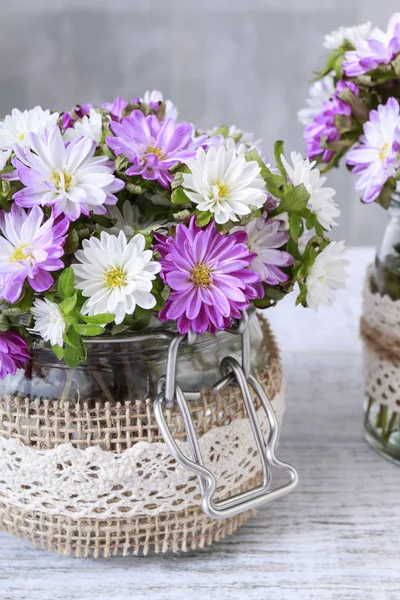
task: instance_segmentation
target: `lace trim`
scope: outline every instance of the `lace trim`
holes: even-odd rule
[[[98,445],[83,449],[76,448],[70,443],[62,444],[51,450],[37,450],[22,444],[18,440],[0,438],[0,499],[4,502],[25,510],[40,511],[50,515],[68,516],[75,519],[88,518],[101,519],[142,515],[155,515],[168,511],[180,511],[199,504],[200,493],[196,477],[175,463],[164,443],[139,442],[122,453],[104,451]],[[206,465],[215,474],[218,484],[218,498],[225,498],[243,485],[260,470],[258,455],[252,432],[247,419],[235,419],[229,425],[211,428],[200,439],[200,445]],[[280,423],[284,412],[284,395],[282,390],[272,401]],[[261,408],[257,413],[267,436],[268,422],[264,412]],[[189,455],[187,442],[179,442],[182,449]]]
[[[389,360],[390,356],[389,350],[393,347],[393,340],[400,340],[400,301],[393,301],[388,295],[372,294],[370,287],[370,278],[374,267],[370,266],[367,272],[363,294],[364,306],[363,318],[372,330],[376,330],[381,340],[387,340],[388,352],[380,351],[379,345],[375,345],[366,340],[364,346],[364,371],[366,395],[373,399],[380,404],[388,406],[392,411],[400,412],[400,365],[397,361]]]

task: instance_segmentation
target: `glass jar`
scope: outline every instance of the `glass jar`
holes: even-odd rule
[[[105,337],[87,340],[87,361],[75,369],[70,368],[56,358],[49,345],[39,338],[33,337],[30,362],[14,376],[9,375],[0,382],[0,396],[14,396],[56,400],[62,405],[66,402],[87,402],[89,406],[108,401],[113,403],[154,398],[158,379],[166,373],[167,355],[169,340],[156,340],[150,336],[146,339],[128,341],[126,336],[121,335],[117,338]],[[179,347],[177,365],[177,381],[184,392],[192,392],[209,388],[221,378],[220,365],[222,359],[227,356],[232,356],[241,362],[241,336],[226,332],[219,332],[214,336],[208,334],[197,337],[193,346],[183,342]],[[260,321],[253,312],[249,319],[249,326],[251,342],[251,369],[258,369],[266,364],[268,350]],[[143,333],[164,333],[172,330],[167,326],[157,321],[154,325]]]
[[[391,206],[388,210],[388,223],[381,243],[377,251],[374,268],[370,281],[370,289],[372,293],[390,297],[394,301],[400,301],[400,193],[399,189],[392,196]],[[392,388],[389,384],[387,393],[393,394],[393,399],[387,398],[388,403],[383,404],[378,398],[367,392],[366,397],[364,428],[367,440],[379,453],[400,465],[400,404],[395,401],[395,395],[399,395],[399,390]],[[400,361],[396,363],[390,362],[390,372],[399,370],[400,378]],[[379,367],[382,371],[382,378],[386,377],[385,367],[386,361],[381,358]],[[399,404],[399,411],[392,408]]]

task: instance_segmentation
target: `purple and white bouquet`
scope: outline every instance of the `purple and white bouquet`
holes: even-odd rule
[[[0,378],[14,373],[28,361],[32,336],[37,336],[51,345],[57,358],[73,368],[86,359],[84,338],[146,329],[152,321],[170,322],[180,333],[213,334],[228,327],[251,307],[271,307],[297,286],[297,302],[305,306],[331,305],[335,290],[344,286],[344,243],[330,242],[326,235],[339,215],[332,188],[324,187],[325,179],[310,161],[293,152],[290,163],[284,158],[282,142],[275,143],[276,168],[272,168],[261,156],[258,142],[235,127],[220,127],[210,132],[198,132],[192,124],[178,121],[176,107],[157,90],[128,102],[120,98],[99,108],[83,104],[64,114],[36,108],[22,112],[15,109],[0,124]]]
[[[311,88],[307,107],[299,112],[299,118],[303,125],[308,157],[318,162],[323,172],[338,164],[341,158],[345,156],[347,166],[357,178],[355,189],[360,192],[365,203],[376,201],[388,209],[400,172],[400,13],[396,13],[389,20],[386,30],[371,27],[370,23],[348,28],[342,27],[326,36],[324,46],[331,51],[325,67],[317,76]]]

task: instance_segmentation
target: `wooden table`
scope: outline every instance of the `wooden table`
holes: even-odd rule
[[[293,494],[264,508],[235,535],[209,549],[185,555],[103,560],[80,560],[45,552],[5,534],[0,534],[0,600],[188,600],[192,599],[217,600],[328,600],[400,600],[400,469],[375,454],[362,438],[362,360],[358,329],[361,302],[360,298],[363,274],[373,255],[372,249],[352,249],[350,256],[352,263],[348,290],[340,294],[334,309],[317,312],[294,308],[289,298],[269,314],[283,352],[287,383],[287,412],[279,455],[297,466],[301,484]]]

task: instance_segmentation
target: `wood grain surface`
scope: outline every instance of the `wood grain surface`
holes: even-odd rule
[[[279,455],[299,468],[300,487],[291,495],[262,509],[235,535],[206,550],[180,555],[105,560],[75,559],[42,551],[9,535],[0,534],[0,600],[192,600],[337,600],[400,600],[400,469],[376,455],[362,439],[362,359],[357,334],[362,276],[373,252],[369,249],[351,251],[352,266],[349,290],[340,295],[337,305],[330,311],[308,314],[306,328],[303,319],[303,311],[294,310],[290,301],[269,314],[283,350],[287,384],[287,412]]]

